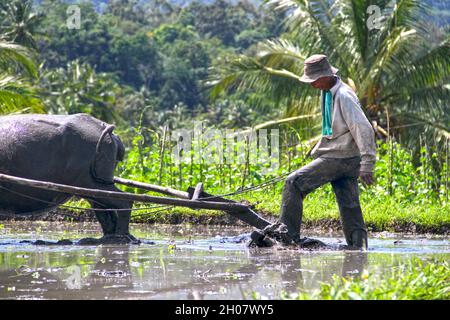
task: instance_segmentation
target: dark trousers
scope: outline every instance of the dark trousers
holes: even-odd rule
[[[359,238],[362,231],[367,247],[367,230],[363,218],[359,200],[358,180],[360,165],[360,157],[345,158],[341,159],[335,158],[327,158],[319,157],[307,165],[289,175],[286,180],[282,195],[282,201],[280,217],[280,222],[284,223],[288,229],[288,234],[294,239],[299,239],[303,209],[303,200],[308,193],[325,184],[330,182],[332,186],[339,207],[340,217],[345,237],[348,245],[357,245],[356,235],[359,231]]]

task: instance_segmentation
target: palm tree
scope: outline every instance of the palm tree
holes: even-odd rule
[[[121,88],[114,79],[112,75],[104,73],[98,73],[88,64],[75,60],[67,63],[66,68],[60,68],[44,71],[41,79],[41,83],[45,104],[49,106],[49,112],[59,114],[88,113],[98,118],[107,122],[119,122],[123,121],[118,114],[115,107],[117,95],[121,92]]]
[[[326,53],[333,64],[339,68],[341,78],[354,88],[369,118],[385,127],[389,126],[390,132],[412,147],[417,145],[421,134],[427,134],[429,142],[442,146],[439,142],[450,138],[450,37],[438,34],[431,35],[425,22],[430,20],[427,7],[419,0],[382,1],[378,0],[266,0],[266,4],[286,13],[284,24],[286,31],[280,38],[262,42],[249,54],[230,57],[212,74],[209,84],[213,86],[211,96],[215,97],[233,90],[249,90],[260,93],[286,107],[286,116],[309,114],[320,111],[317,91],[297,81],[302,73],[304,59],[313,53]],[[371,24],[370,5],[377,5],[381,13],[375,30]]]
[[[0,0],[0,16],[3,21],[0,25],[0,32],[2,33],[2,37],[7,40],[36,50],[37,46],[36,42],[34,38],[37,33],[37,29],[38,25],[42,19],[43,15],[32,11],[33,1],[29,0],[11,1],[6,1]]]
[[[22,46],[8,42],[0,41],[0,114],[5,114],[17,112],[43,112],[44,108],[36,90],[31,83],[30,80],[37,78],[38,74],[37,68],[33,61],[30,50]]]

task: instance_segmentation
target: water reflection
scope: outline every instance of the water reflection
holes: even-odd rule
[[[219,298],[251,298],[252,292],[257,291],[269,297],[278,297],[284,292],[295,292],[316,288],[319,281],[329,281],[334,274],[353,276],[359,274],[367,265],[367,253],[343,253],[336,255],[327,254],[325,258],[318,254],[302,254],[298,252],[256,250],[229,252],[211,252],[186,249],[172,251],[162,244],[146,247],[120,246],[89,248],[79,247],[79,251],[67,252],[48,250],[43,252],[13,253],[1,253],[3,261],[10,260],[6,270],[0,271],[0,298],[89,299],[154,298],[210,299]],[[22,264],[20,259],[25,259],[28,264]],[[58,254],[62,259],[57,259]]]
[[[2,265],[0,269],[0,298],[17,298],[21,299],[34,298],[57,299],[65,298],[69,299],[102,298],[102,292],[109,288],[133,288],[133,278],[129,262],[129,248],[124,246],[119,249],[111,247],[101,247],[94,249],[81,250],[77,252],[65,252],[49,250],[38,252],[17,253],[5,252],[0,254],[0,261],[9,262]],[[120,298],[124,295],[113,290],[107,294],[114,298]],[[97,262],[92,263],[93,259]]]
[[[430,252],[413,253],[408,249],[414,244],[405,240],[403,244],[407,250],[392,248],[391,240],[372,240],[374,250],[367,252],[339,252],[335,251],[313,252],[270,248],[266,249],[248,249],[244,242],[224,240],[220,235],[227,234],[231,236],[236,234],[223,228],[210,232],[207,239],[193,227],[188,231],[184,230],[179,237],[163,232],[155,236],[155,227],[146,239],[155,240],[156,245],[144,244],[140,246],[104,246],[94,247],[72,246],[37,246],[19,244],[24,234],[19,232],[0,233],[0,299],[251,299],[256,291],[264,298],[277,299],[286,293],[295,293],[317,289],[321,282],[330,282],[334,276],[360,277],[363,270],[367,270],[371,273],[386,273],[399,264],[408,262],[414,255],[426,260],[435,256],[450,257],[449,242],[441,240],[434,241],[430,240],[422,244]],[[46,237],[57,239],[61,236],[46,230]],[[146,232],[141,229],[141,238],[145,238]]]
[[[269,298],[275,298],[279,297],[284,293],[297,293],[300,291],[311,291],[319,287],[320,282],[330,282],[335,274],[347,277],[359,277],[362,271],[368,267],[368,253],[360,252],[341,252],[303,253],[296,251],[289,253],[282,251],[281,253],[272,255],[264,258],[260,253],[254,255],[251,260],[251,264],[239,269],[240,273],[253,273],[250,282],[250,287]]]

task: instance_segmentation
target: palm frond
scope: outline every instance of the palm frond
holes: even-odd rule
[[[270,92],[275,95],[279,95],[280,90],[285,91],[290,94],[292,94],[292,90],[283,90],[283,87],[292,89],[293,84],[299,87],[298,76],[286,70],[278,70],[262,64],[256,58],[244,56],[240,56],[227,63],[226,70],[221,70],[226,76],[218,78],[211,78],[206,84],[210,86],[214,86],[211,92],[211,96],[215,98],[221,93],[233,90],[246,90]]]
[[[46,110],[35,89],[25,80],[18,77],[5,75],[6,74],[0,74],[0,114],[21,113],[26,113],[30,112],[37,113],[42,113]]]
[[[399,0],[395,1],[373,0],[264,0],[265,4],[286,13],[284,25],[286,31],[281,39],[268,41],[260,44],[258,54],[243,55],[225,62],[222,73],[217,73],[213,90],[213,95],[226,92],[225,90],[247,90],[259,92],[269,99],[273,99],[286,105],[286,116],[294,116],[313,113],[318,110],[319,95],[311,87],[299,85],[296,79],[302,72],[304,58],[314,53],[326,53],[331,63],[340,69],[341,76],[353,83],[363,106],[372,111],[370,115],[378,120],[386,118],[385,110],[390,110],[397,127],[409,126],[409,121],[416,119],[431,136],[439,137],[448,136],[450,93],[447,88],[450,77],[450,39],[445,39],[437,43],[428,33],[429,9],[421,0]],[[369,28],[367,21],[370,14],[367,10],[370,5],[377,5],[381,10],[382,19],[376,29]],[[418,133],[413,129],[395,131],[410,142],[417,138]],[[412,133],[409,138],[404,132]]]
[[[434,86],[440,84],[444,84],[450,74],[450,39],[447,39],[440,43],[434,44],[420,42],[414,46],[415,50],[407,50],[405,54],[400,58],[396,60],[397,68],[391,75],[390,84],[402,87],[408,87],[414,90],[429,86]]]
[[[15,69],[14,71],[20,71],[25,72],[25,74],[34,78],[37,78],[38,72],[35,64],[32,58],[32,52],[28,49],[20,45],[4,41],[0,41],[0,69],[4,70],[8,70]]]

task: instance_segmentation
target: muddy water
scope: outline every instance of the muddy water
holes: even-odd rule
[[[368,253],[327,251],[319,252],[306,252],[294,250],[270,249],[247,249],[246,238],[241,234],[252,231],[226,227],[207,227],[187,225],[179,226],[151,226],[133,225],[132,233],[145,241],[141,246],[36,246],[20,241],[41,239],[55,241],[63,238],[78,239],[83,237],[100,235],[98,225],[88,223],[47,223],[39,222],[13,223],[5,222],[0,228],[0,299],[252,299],[256,291],[261,298],[277,299],[284,293],[290,294],[302,291],[311,291],[320,286],[320,282],[330,281],[334,275],[352,276],[359,277],[365,269],[370,275],[387,273],[400,264],[405,263],[415,256],[426,261],[435,257],[450,258],[450,241],[444,238],[418,237],[409,237],[390,234],[372,234],[370,240]],[[328,243],[337,243],[344,240],[340,234],[315,235],[307,234]]]

